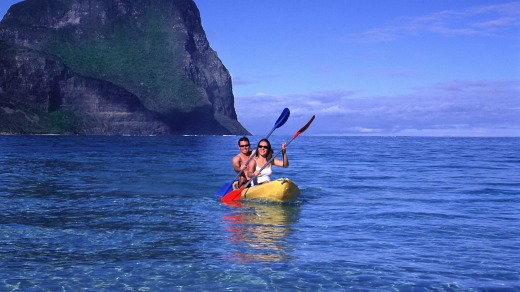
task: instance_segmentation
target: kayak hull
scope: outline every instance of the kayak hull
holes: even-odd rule
[[[244,189],[241,193],[241,200],[259,200],[277,202],[288,202],[293,201],[300,195],[300,190],[296,184],[287,178],[281,178],[267,183]]]

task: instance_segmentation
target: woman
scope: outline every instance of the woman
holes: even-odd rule
[[[282,150],[283,160],[281,160],[274,158],[272,162],[268,164],[267,163],[271,160],[273,153],[270,142],[266,139],[261,139],[258,143],[256,152],[253,160],[249,163],[247,175],[250,177],[254,177],[253,181],[253,185],[258,185],[270,181],[270,177],[272,173],[272,165],[287,168],[289,164],[288,158],[286,152],[286,146],[284,143],[282,146]],[[262,170],[260,173],[260,168]]]

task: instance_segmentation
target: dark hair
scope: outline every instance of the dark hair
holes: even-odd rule
[[[241,137],[238,141],[238,146],[240,146],[240,142],[242,141],[246,141],[249,145],[250,144],[249,139],[246,137],[245,136]]]
[[[261,142],[266,142],[268,145],[268,151],[267,160],[270,160],[272,157],[273,151],[270,143],[269,140],[268,140],[264,138],[259,141],[257,145],[256,152],[255,156],[257,157],[259,156],[259,152],[258,150]]]

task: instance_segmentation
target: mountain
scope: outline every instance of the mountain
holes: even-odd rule
[[[203,30],[198,9],[192,0],[26,0],[12,6],[0,23],[0,133],[23,134],[128,134],[137,135],[160,134],[250,134],[237,120],[230,74],[210,46]]]

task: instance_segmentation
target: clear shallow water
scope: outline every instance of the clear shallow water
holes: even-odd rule
[[[275,176],[289,176],[300,186],[302,193],[297,203],[282,205],[245,202],[240,206],[228,206],[215,201],[212,196],[225,183],[234,178],[229,161],[236,151],[236,137],[150,137],[0,136],[0,291],[81,290],[107,291],[122,290],[156,291],[189,290],[347,290],[450,291],[487,290],[520,291],[520,138],[410,138],[312,137],[301,135],[289,147],[290,169],[276,169]],[[273,136],[271,140],[276,147],[291,137]]]

